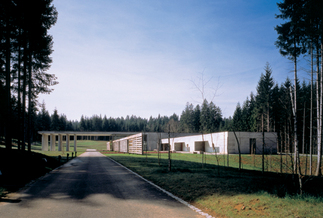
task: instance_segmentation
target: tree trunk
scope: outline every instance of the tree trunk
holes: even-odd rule
[[[264,156],[265,150],[264,152],[265,148],[264,135],[264,122],[263,113],[262,115],[262,137],[263,135],[262,139],[262,143],[263,141],[262,146],[262,173],[264,173]]]
[[[233,132],[234,134],[237,142],[239,155],[239,170],[241,170],[241,155],[240,144],[235,132],[234,130]]]
[[[204,135],[202,130],[202,148],[205,147],[204,140]],[[202,156],[201,154],[202,158],[202,169],[204,165],[204,153],[202,150]]]
[[[169,124],[168,138],[168,145],[169,143],[168,150],[168,164],[169,162],[168,166],[168,170],[170,173],[171,169],[171,165],[170,150],[170,146],[171,148],[170,141],[170,126]]]
[[[270,120],[269,107],[269,102],[267,102],[267,132],[270,132]]]
[[[25,151],[25,147],[26,133],[25,123],[26,113],[26,95],[27,77],[27,64],[28,66],[27,59],[27,43],[25,40],[24,45],[24,55],[23,59],[24,63],[23,74],[23,87],[22,110],[22,130],[23,128],[22,135],[22,150]],[[25,35],[24,37],[26,37]]]
[[[160,155],[159,151],[161,143],[161,135],[159,132],[158,142],[157,146],[158,146],[157,150],[158,158],[158,164],[160,167]]]
[[[7,17],[6,25],[5,30],[6,28],[5,42],[6,52],[5,57],[6,55],[6,66],[5,64],[6,72],[6,111],[5,140],[6,148],[11,150],[12,146],[11,125],[12,120],[11,119],[11,68],[10,64],[11,58],[11,50],[10,35],[9,18]]]
[[[297,61],[295,56],[294,58],[294,97],[294,101],[293,98],[292,98],[294,122],[294,171],[295,175],[297,173],[298,155],[298,147],[297,130]]]
[[[289,137],[288,124],[286,120],[285,133],[285,162],[286,174],[288,171],[288,159],[287,157],[288,155],[289,141]]]
[[[21,144],[22,140],[21,136],[22,128],[22,124],[21,119],[22,115],[21,110],[21,40],[19,40],[18,51],[18,138],[17,136],[18,142],[18,150],[22,149],[21,148]],[[21,36],[21,28],[19,28],[19,36]]]
[[[311,44],[311,97],[310,114],[310,143],[309,147],[310,153],[310,162],[309,167],[310,175],[312,175],[312,150],[313,144],[312,145],[313,138],[312,140],[313,134],[313,75],[314,71],[313,66],[314,68],[313,62],[314,58],[313,49],[313,44]]]
[[[295,148],[294,155],[294,172],[298,172],[299,186],[300,195],[302,195],[302,187],[303,189],[302,182],[302,178],[300,165],[299,152],[298,146],[297,129],[297,59],[295,55],[294,60],[294,80],[295,84],[294,93],[294,150]]]
[[[32,130],[31,126],[32,114],[32,61],[31,52],[29,52],[29,65],[28,84],[28,121],[27,132],[28,152],[31,152],[31,146]]]
[[[323,76],[322,78],[323,72],[323,65],[322,61],[321,62],[321,67],[320,86],[320,95],[319,97],[320,101],[318,106],[316,107],[319,107],[319,114],[318,118],[320,122],[317,128],[318,129],[317,150],[317,161],[316,176],[320,176],[321,174],[321,160],[322,138],[322,102],[323,92],[322,88],[323,84]],[[321,44],[321,60],[322,60],[323,56],[323,44]],[[319,73],[319,68],[318,71]]]
[[[302,140],[303,148],[303,154],[305,154],[305,108],[306,102],[304,102],[304,106],[303,121],[303,142]],[[305,176],[307,172],[307,154],[306,152],[306,156],[305,169]]]
[[[319,71],[320,67],[319,58],[319,50],[317,47],[316,54],[316,97],[317,105],[316,109],[317,113],[317,148],[321,147],[321,131],[320,106],[320,95],[319,91],[320,87],[320,78]],[[315,175],[317,175],[320,173],[317,168]],[[317,158],[317,166],[319,160]]]
[[[281,166],[283,166],[283,162],[282,155],[283,149],[282,144],[283,146],[282,139],[282,134],[283,134],[280,130],[280,139],[281,137],[280,146],[280,172],[282,175],[282,171],[283,167]]]

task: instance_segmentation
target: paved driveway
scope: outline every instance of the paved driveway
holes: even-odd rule
[[[0,218],[9,217],[31,217],[35,218],[40,217],[52,218],[63,217],[92,217],[96,218],[103,217],[129,217],[133,218],[138,217],[167,217],[165,218],[180,217],[186,218],[195,217],[203,217],[191,209],[173,199],[167,195],[115,163],[98,152],[86,152],[59,169],[52,172],[36,182],[18,196],[18,200],[14,200],[3,203],[0,207]]]

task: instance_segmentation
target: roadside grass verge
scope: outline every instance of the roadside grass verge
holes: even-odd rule
[[[161,154],[161,158],[158,165],[157,154],[150,153],[146,155],[118,154],[105,154],[109,157],[122,164],[163,188],[208,213],[217,217],[295,217],[323,217],[323,182],[322,178],[314,177],[307,181],[306,186],[304,190],[306,194],[301,197],[297,195],[297,179],[289,174],[281,174],[269,172],[263,174],[258,170],[247,170],[245,169],[240,171],[236,168],[217,165],[217,161],[212,162],[211,156],[207,156],[206,160],[207,164],[201,165],[202,155],[196,154],[172,154],[172,171],[168,172],[168,163],[167,154]],[[236,155],[230,155],[230,165],[235,166],[234,160]]]
[[[67,161],[67,153],[69,156],[69,160],[76,155],[78,156],[85,152],[87,148],[88,149],[96,149],[100,151],[106,150],[106,143],[109,141],[100,141],[82,140],[78,140],[77,143],[77,152],[75,155],[74,148],[74,142],[72,139],[69,144],[70,144],[70,151],[66,151],[66,141],[62,141],[64,142],[62,144],[64,149],[61,151],[57,151],[58,147],[58,143],[56,140],[56,151],[42,151],[42,146],[40,142],[34,142],[31,146],[31,151],[43,154],[54,158],[58,160],[58,156],[60,155],[61,156],[61,160],[62,162]],[[13,150],[17,150],[17,145],[13,143]],[[0,144],[0,148],[5,148],[5,146]],[[27,150],[27,145],[26,148]]]
[[[87,148],[88,149],[96,149],[100,151],[101,150],[106,150],[108,141],[101,141],[83,140],[77,140],[77,152],[85,152]],[[41,144],[40,142],[36,142],[32,144],[32,150],[39,151],[41,151]],[[71,139],[69,143],[70,147],[70,151],[74,151],[74,141],[72,140]],[[66,150],[66,141],[62,141],[64,142],[62,144],[64,149],[62,150]],[[56,151],[58,147],[58,142],[56,140]],[[49,145],[48,147],[50,147]]]
[[[33,152],[20,151],[16,149],[8,150],[0,147],[0,169],[1,173],[0,178],[0,196],[2,196],[9,192],[13,192],[16,191],[23,186],[33,180],[34,180],[56,168],[61,164],[55,159],[39,153]]]
[[[66,151],[66,143],[64,140],[63,144],[63,148],[65,148],[61,151],[57,151],[57,144],[56,147],[56,151],[42,151],[41,148],[41,143],[34,144],[32,147],[32,151],[38,152],[55,158],[58,159],[59,154],[61,156],[61,160],[66,162],[67,160],[67,154],[69,154],[69,159],[71,159],[72,155],[75,157],[74,147],[74,143],[72,139],[70,142],[70,151]],[[107,141],[100,141],[82,140],[78,140],[77,143],[77,151],[76,155],[78,156],[85,152],[87,148],[88,149],[96,149],[100,151],[106,150],[106,145]],[[57,141],[56,144],[58,143]]]
[[[292,154],[288,154],[286,155],[265,155],[264,162],[264,171],[267,172],[283,173],[292,174],[293,172],[293,160],[294,158]],[[214,155],[209,154],[205,155],[204,154],[205,160],[204,164],[208,164],[220,166],[227,167],[227,166],[237,168],[239,167],[239,156],[234,154],[230,155]],[[262,171],[262,155],[241,154],[242,169]],[[171,158],[174,157],[174,159],[200,163],[202,163],[202,155],[198,154],[185,153],[171,153]],[[301,169],[303,175],[310,175],[309,167],[310,168],[309,156],[302,155],[300,158]],[[316,163],[317,158],[313,154],[312,161],[312,175],[314,175],[317,166]],[[157,156],[157,152],[147,152],[152,157]],[[168,157],[166,153],[162,153],[162,158],[167,159]],[[321,169],[323,172],[323,165]],[[146,154],[144,152],[144,157]]]

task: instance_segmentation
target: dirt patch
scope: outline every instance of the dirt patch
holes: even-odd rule
[[[244,204],[238,204],[233,207],[238,211],[238,212],[242,210],[245,210],[246,206],[245,208]]]
[[[213,210],[206,207],[198,203],[190,203],[194,206],[198,208],[204,212],[214,217],[221,218],[226,218],[228,217],[217,213]]]
[[[245,211],[247,214],[248,216],[248,212],[254,212],[251,214],[256,214],[258,216],[267,216],[266,210],[269,208],[265,206],[258,206],[256,205],[260,203],[260,200],[258,199],[251,199],[248,204],[239,203],[234,205],[234,208],[237,212],[238,213]]]

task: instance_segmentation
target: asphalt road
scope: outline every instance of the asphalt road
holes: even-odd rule
[[[176,217],[190,218],[203,217],[188,207],[180,203],[115,163],[98,152],[87,152],[60,168],[43,177],[22,192],[1,203],[0,208],[0,218],[8,217],[13,218],[26,217],[40,218],[75,217],[85,218],[92,217],[96,218],[103,217],[120,217],[124,218],[129,217],[133,218],[138,217],[161,218],[165,217],[169,218]]]

